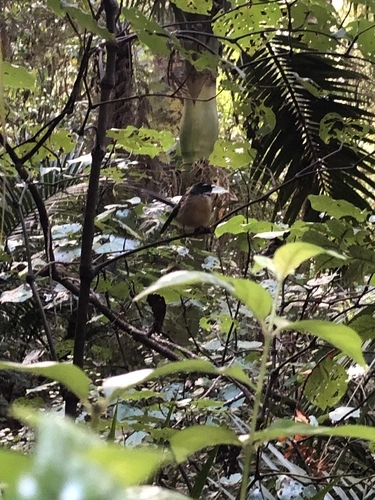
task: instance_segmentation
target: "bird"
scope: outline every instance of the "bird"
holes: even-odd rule
[[[193,230],[207,227],[208,224],[212,215],[213,203],[211,195],[216,192],[220,193],[226,190],[222,188],[208,183],[198,182],[188,189],[188,191],[183,195],[178,203],[173,209],[168,218],[161,229],[160,234],[166,231],[166,230],[174,219],[185,228],[189,228]]]

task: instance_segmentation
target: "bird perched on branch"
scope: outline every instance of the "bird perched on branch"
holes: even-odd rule
[[[195,184],[183,195],[178,203],[174,207],[168,218],[160,231],[161,235],[169,226],[174,219],[185,228],[196,230],[200,228],[207,228],[212,214],[213,204],[211,194],[221,194],[229,192],[225,188],[207,183],[201,182]],[[149,194],[154,194],[157,199],[171,206],[170,200],[166,200],[162,196],[149,192]]]

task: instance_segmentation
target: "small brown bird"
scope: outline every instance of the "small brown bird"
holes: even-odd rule
[[[196,230],[196,229],[206,227],[209,223],[212,214],[213,204],[211,194],[227,192],[224,188],[206,183],[200,182],[193,185],[181,198],[178,204],[173,209],[161,230],[161,234],[166,230],[174,219],[178,222],[185,228]]]

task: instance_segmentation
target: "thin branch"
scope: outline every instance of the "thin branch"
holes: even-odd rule
[[[106,144],[106,134],[109,123],[110,111],[110,104],[99,107],[96,142],[92,152],[92,161],[87,194],[82,236],[80,268],[80,285],[75,334],[73,362],[76,366],[83,367],[87,325],[87,319],[93,275],[92,262],[92,249],[95,226],[94,222],[98,200],[99,182],[102,163],[105,156]],[[101,101],[109,101],[115,82],[116,55],[118,46],[116,40],[106,41],[107,53],[107,58],[104,76],[101,81]],[[102,4],[106,14],[106,24],[109,32],[114,34],[118,10],[117,0],[103,0]],[[66,398],[66,415],[74,417],[78,401],[73,393],[67,393]]]

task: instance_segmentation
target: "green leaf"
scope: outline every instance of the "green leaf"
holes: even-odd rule
[[[220,139],[215,142],[214,150],[210,156],[210,163],[221,167],[235,169],[241,168],[249,165],[255,159],[255,150],[249,148],[248,143],[240,142],[234,143],[230,141]]]
[[[0,370],[13,370],[21,372],[25,372],[43,376],[64,384],[69,389],[82,401],[87,401],[90,387],[90,380],[82,370],[73,364],[67,363],[47,362],[34,363],[30,365],[26,365],[18,363],[8,362],[0,362]]]
[[[329,358],[324,358],[313,370],[306,381],[304,393],[310,402],[323,410],[329,407],[333,407],[344,395],[347,389],[347,382],[348,376],[344,367],[333,360]]]
[[[215,35],[228,38],[222,42],[232,44],[234,40],[247,53],[252,54],[270,40],[276,34],[276,30],[268,30],[266,39],[263,35],[265,29],[279,27],[282,15],[279,5],[272,3],[265,4],[261,3],[255,3],[250,8],[247,4],[231,10],[225,13],[220,11],[213,23],[213,31]]]
[[[179,45],[177,39],[169,34],[169,33],[153,20],[149,19],[137,9],[129,8],[123,8],[122,13],[127,21],[131,23],[133,29],[137,34],[139,40],[147,46],[155,53],[169,58],[171,50],[170,42],[172,39],[175,45]]]
[[[180,463],[187,459],[190,455],[206,447],[224,444],[231,445],[241,446],[241,442],[235,433],[231,430],[225,428],[205,425],[205,426],[200,425],[187,428],[174,434],[170,439],[170,445],[173,453],[178,463]]]
[[[47,0],[47,6],[53,10],[58,16],[63,16],[66,14],[73,18],[83,30],[89,31],[107,40],[110,40],[114,38],[114,35],[105,28],[98,25],[97,21],[93,18],[91,14],[87,13],[76,7],[62,0],[61,1],[55,0]]]
[[[375,31],[375,23],[366,19],[358,19],[349,23],[345,28],[347,32],[350,36],[356,40],[356,44],[361,51],[364,56],[368,58],[375,59],[375,39],[374,35]]]
[[[16,66],[6,61],[2,62],[3,77],[4,87],[18,88],[23,89],[28,89],[30,90],[34,89],[36,81],[36,76],[34,72],[29,72],[26,68],[22,67]]]
[[[118,144],[131,153],[148,155],[152,158],[156,157],[158,154],[166,152],[175,144],[175,139],[171,132],[166,130],[158,132],[159,131],[142,127],[140,129],[133,126],[129,126],[124,129],[112,129],[107,132],[107,136],[114,139]]]
[[[276,251],[273,261],[275,271],[280,279],[285,279],[288,275],[293,273],[297,267],[305,261],[311,258],[324,253],[334,256],[334,257],[344,259],[344,257],[331,250],[327,250],[321,247],[312,244],[301,242],[293,242],[283,246]]]
[[[37,427],[38,440],[32,458],[32,464],[28,474],[22,476],[20,480],[29,480],[33,486],[31,493],[27,498],[31,500],[49,500],[55,498],[71,498],[73,494],[69,495],[67,491],[82,492],[79,498],[85,498],[93,500],[129,498],[124,493],[124,487],[143,483],[149,480],[161,466],[172,460],[171,455],[163,450],[152,448],[143,448],[132,449],[105,442],[86,428],[81,428],[68,419],[62,419],[53,414],[43,414],[34,412],[31,416],[31,420]],[[14,413],[23,420],[25,415],[24,409],[19,409]],[[20,500],[26,497],[16,495],[12,490],[9,498]],[[19,492],[19,487],[14,489]],[[29,409],[25,414],[29,415]]]
[[[126,486],[132,486],[141,484],[150,480],[158,469],[171,460],[170,454],[161,450],[144,447],[130,448],[119,447],[116,445],[111,444],[105,447],[93,447],[83,454],[86,458],[109,472],[118,482]]]
[[[302,320],[304,321],[295,322],[283,327],[283,330],[294,330],[304,334],[306,332],[316,336],[328,342],[358,363],[360,365],[366,367],[366,363],[362,353],[362,344],[361,339],[357,333],[351,328],[345,325],[319,320]]]
[[[51,136],[48,141],[48,147],[53,151],[67,153],[71,152],[76,145],[76,141],[73,137],[71,131],[64,129],[58,129],[60,130],[55,130]]]
[[[261,285],[247,279],[237,278],[224,278],[224,280],[233,285],[234,289],[231,293],[252,311],[258,320],[262,321],[267,317],[271,310],[272,304],[272,298],[268,291],[264,289]]]
[[[224,234],[228,233],[233,234],[240,234],[247,231],[246,224],[246,220],[244,216],[240,215],[237,215],[218,225],[215,230],[215,236],[218,238]]]
[[[224,288],[249,308],[259,320],[263,320],[269,314],[272,304],[272,298],[268,292],[262,287],[256,283],[249,280],[238,278],[229,278],[219,275],[200,272],[178,271],[166,275],[135,297],[135,301],[140,300],[151,293],[155,293],[165,288],[172,288],[183,287],[189,285],[203,283]]]
[[[221,376],[225,376],[233,378],[255,390],[254,385],[249,378],[240,367],[236,366],[218,368],[206,360],[196,359],[169,363],[158,368],[154,369],[143,369],[131,372],[126,374],[108,378],[103,381],[103,391],[108,399],[112,401],[121,396],[124,392],[128,394],[127,390],[131,387],[153,379],[165,376],[172,375],[179,373],[190,373],[195,372],[206,373]]]
[[[349,322],[349,326],[355,330],[358,334],[361,337],[362,341],[375,339],[375,317],[371,314],[367,314],[361,313],[355,317]]]
[[[185,12],[196,14],[209,15],[212,8],[213,0],[170,0],[175,4],[177,8]]]
[[[367,219],[368,211],[366,210],[361,210],[353,205],[353,204],[345,200],[334,200],[328,196],[324,195],[310,195],[308,198],[310,202],[313,209],[319,212],[324,212],[333,217],[337,219],[348,216],[352,217],[359,222],[363,222]]]
[[[12,450],[8,450],[4,448],[0,448],[0,482],[5,484],[8,486],[13,486],[19,478],[21,476],[31,467],[31,461],[29,457],[20,452],[17,452]]]
[[[375,441],[375,428],[367,426],[357,425],[345,425],[338,427],[322,427],[299,423],[284,419],[274,421],[266,430],[257,432],[254,434],[254,442],[265,442],[282,438],[283,437],[291,437],[295,435],[314,436],[324,435],[334,437],[342,437],[362,439],[370,441]]]

